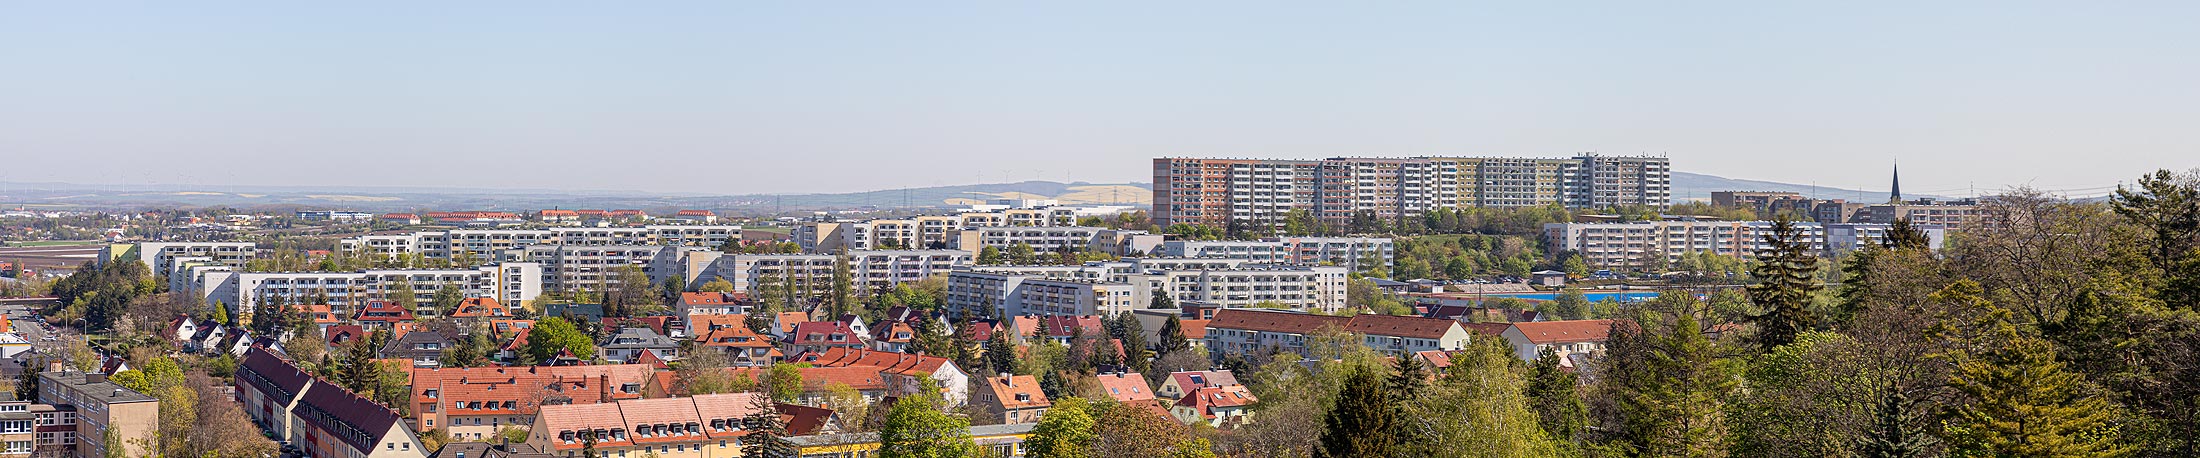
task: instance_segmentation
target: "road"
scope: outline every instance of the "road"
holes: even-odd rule
[[[33,307],[26,304],[0,304],[0,314],[4,314],[12,323],[15,331],[33,344],[33,350],[19,355],[15,359],[0,358],[0,374],[12,380],[19,374],[22,366],[17,359],[27,359],[42,355],[56,355],[63,344],[58,340],[49,341],[45,338],[50,335],[60,338],[55,331],[37,320]]]

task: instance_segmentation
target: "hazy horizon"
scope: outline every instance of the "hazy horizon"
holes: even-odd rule
[[[1669,155],[1676,170],[1734,178],[1882,191],[1898,158],[1905,192],[1956,196],[2020,185],[2091,195],[2155,169],[2200,168],[2200,140],[2185,123],[2200,116],[2194,3],[2104,4],[1957,2],[1921,4],[1357,4],[1241,2],[1082,5],[909,3],[556,5],[514,2],[333,4],[45,3],[12,4],[1,17],[0,127],[0,181],[117,184],[539,188],[736,195],[835,192],[1022,181],[1147,182],[1153,156],[1569,156],[1579,152]]]

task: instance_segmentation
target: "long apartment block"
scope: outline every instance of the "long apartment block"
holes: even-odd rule
[[[648,226],[611,228],[561,227],[541,229],[460,229],[436,231],[385,232],[348,237],[338,242],[339,251],[347,254],[364,253],[386,257],[410,254],[432,259],[449,259],[455,255],[469,255],[490,261],[506,251],[537,246],[683,246],[716,247],[741,237],[742,225],[649,225]]]
[[[1762,236],[1770,232],[1775,223],[1766,221],[1653,221],[1625,223],[1551,223],[1543,226],[1552,253],[1571,251],[1579,253],[1589,265],[1603,267],[1645,267],[1660,263],[1678,261],[1683,254],[1702,252],[1753,260],[1757,251],[1767,248]],[[1813,254],[1827,249],[1826,228],[1817,222],[1794,222]]]
[[[1375,237],[1280,237],[1254,241],[1194,241],[1180,240],[1163,242],[1154,255],[1167,257],[1239,259],[1262,263],[1297,264],[1320,264],[1344,266],[1353,271],[1390,267],[1394,257],[1395,245],[1391,239]]]
[[[1180,303],[1195,302],[1237,307],[1266,306],[1333,312],[1345,306],[1345,283],[1348,271],[1345,267],[1255,263],[1234,259],[1151,258],[1089,263],[1079,266],[981,266],[956,271],[948,277],[947,305],[949,312],[964,316],[1040,316],[1113,314],[1144,308],[1155,294],[1163,294]]]
[[[932,250],[851,250],[838,254],[727,254],[713,250],[683,249],[677,255],[661,256],[662,263],[652,270],[653,275],[681,275],[692,285],[723,279],[733,284],[736,292],[753,293],[767,287],[786,287],[789,283],[801,294],[818,294],[829,287],[838,260],[844,257],[851,280],[857,288],[876,290],[946,274],[958,268],[973,265],[976,255],[971,251],[944,249]]]
[[[1636,205],[1663,207],[1671,204],[1671,172],[1668,158],[1641,156],[1618,157],[1584,154],[1569,158],[1482,158],[1454,157],[1378,158],[1335,158],[1320,160],[1224,159],[1212,158],[1154,158],[1153,219],[1161,226],[1184,223],[1222,226],[1233,220],[1280,225],[1292,212],[1303,211],[1334,224],[1349,221],[1356,215],[1369,213],[1384,219],[1416,215],[1439,208],[1472,207],[1506,208],[1557,205],[1573,208],[1601,208]]]
[[[276,298],[291,304],[298,304],[324,297],[329,305],[347,309],[371,300],[389,300],[409,293],[423,308],[422,313],[435,314],[439,312],[432,309],[433,295],[445,285],[457,285],[466,297],[493,297],[504,303],[519,304],[532,300],[543,292],[543,269],[538,263],[498,263],[462,269],[376,269],[348,272],[245,272],[203,271],[191,289],[203,295],[206,304],[222,303],[232,307],[231,316],[250,316],[255,308]]]

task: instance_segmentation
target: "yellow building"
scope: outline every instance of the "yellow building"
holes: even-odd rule
[[[877,433],[853,433],[849,434],[827,434],[793,437],[788,439],[798,446],[802,458],[873,458],[881,447]],[[970,427],[970,433],[979,450],[977,456],[991,458],[1014,458],[1026,456],[1024,442],[1035,423],[1017,424],[976,426]]]

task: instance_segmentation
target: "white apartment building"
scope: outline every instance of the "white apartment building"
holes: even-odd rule
[[[1169,257],[1238,259],[1259,263],[1290,264],[1323,264],[1344,266],[1355,271],[1363,270],[1363,263],[1376,263],[1365,267],[1389,267],[1394,256],[1395,244],[1390,238],[1355,237],[1283,237],[1257,241],[1167,241],[1162,244],[1155,255]]]
[[[1769,232],[1774,223],[1766,221],[1654,221],[1626,223],[1553,223],[1543,226],[1553,254],[1571,250],[1579,253],[1589,265],[1603,267],[1631,267],[1648,266],[1661,255],[1664,262],[1678,261],[1681,255],[1696,252],[1706,252],[1752,260],[1757,251],[1766,248],[1761,235]],[[1822,252],[1826,246],[1826,229],[1817,223],[1795,222],[1813,253]]]
[[[362,251],[387,257],[403,254],[418,254],[429,259],[448,259],[455,254],[471,254],[485,261],[494,261],[500,253],[537,246],[676,246],[719,247],[729,240],[739,240],[743,227],[734,225],[648,225],[637,227],[558,227],[542,229],[458,229],[442,231],[384,232],[345,238],[339,241],[339,251],[348,254]]]
[[[1828,254],[1844,253],[1872,246],[1877,246],[1885,243],[1887,231],[1891,228],[1891,224],[1827,224],[1825,230]],[[1947,227],[1938,225],[1916,225],[1917,229],[1925,234],[1928,240],[1930,249],[1936,251],[1941,248],[1947,232]]]
[[[535,245],[526,247],[515,256],[507,255],[499,258],[540,264],[544,287],[554,290],[576,290],[584,288],[600,292],[619,282],[617,268],[627,265],[635,265],[651,276],[653,282],[662,281],[662,275],[651,271],[660,253],[668,251],[664,246],[638,245]]]
[[[971,252],[959,250],[851,250],[842,255],[814,254],[732,254],[703,250],[683,250],[675,259],[665,257],[660,265],[671,266],[656,275],[685,275],[689,285],[697,285],[721,278],[733,284],[736,292],[753,293],[768,284],[793,283],[798,290],[820,295],[830,284],[836,259],[845,255],[849,274],[856,287],[865,291],[874,291],[949,273],[958,268],[973,265],[975,258]]]
[[[249,316],[258,305],[278,296],[295,305],[324,295],[332,307],[346,309],[368,300],[386,300],[401,294],[412,294],[418,304],[431,304],[435,293],[446,284],[459,286],[467,297],[491,297],[508,304],[523,304],[543,292],[542,267],[534,263],[499,263],[464,269],[376,269],[351,272],[256,272],[224,273],[221,285],[200,285],[218,291],[233,291],[233,295],[215,299],[232,306],[232,316]],[[399,291],[398,285],[410,285],[411,291]]]
[[[1194,301],[1233,307],[1273,305],[1304,310],[1334,311],[1344,307],[1347,269],[1337,266],[1251,264],[1243,260],[1154,258],[1091,263],[1081,266],[983,266],[957,271],[948,277],[947,308],[952,313],[983,316],[996,313],[1006,316],[1053,314],[1073,310],[1083,313],[1103,310],[1124,311],[1143,307],[1155,293],[1166,294],[1180,303]],[[1124,309],[1123,300],[1131,301]]]
[[[124,256],[132,254],[155,274],[170,272],[173,268],[174,259],[181,257],[201,257],[234,267],[241,268],[248,262],[256,258],[256,245],[251,242],[145,242],[132,245],[110,245],[102,249],[100,258],[102,265],[108,259],[120,259]],[[116,249],[123,252],[119,255],[115,254]]]

